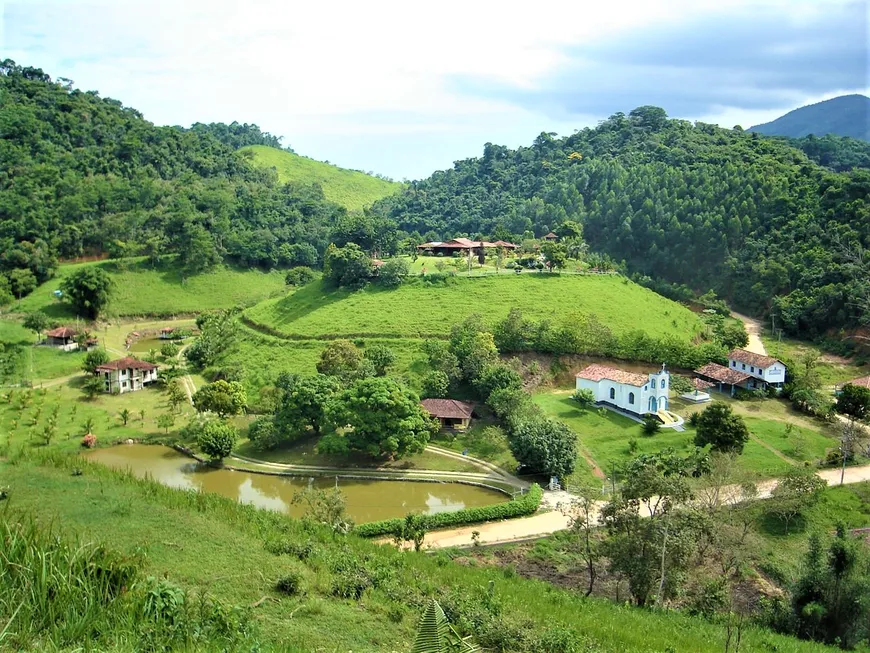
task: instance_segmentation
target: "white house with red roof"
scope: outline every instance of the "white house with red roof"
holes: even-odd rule
[[[113,394],[117,394],[140,390],[157,380],[157,365],[130,357],[126,357],[98,366],[95,370],[96,374],[104,380],[104,392]]]
[[[786,379],[786,367],[783,362],[775,358],[742,349],[735,349],[728,354],[728,366],[730,370],[738,372],[749,377],[742,385],[748,388],[765,388],[770,385],[780,390]]]
[[[659,414],[668,410],[670,391],[670,376],[664,365],[659,372],[644,374],[625,371],[598,364],[591,364],[576,375],[576,390],[592,390],[597,404],[609,406],[640,416],[648,414]]]

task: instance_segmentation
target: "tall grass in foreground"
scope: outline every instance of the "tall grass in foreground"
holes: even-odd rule
[[[0,529],[0,649],[9,650],[85,648],[131,650],[195,650],[203,647],[236,650],[246,643],[250,649],[252,633],[246,613],[236,608],[229,609],[202,594],[192,595],[166,581],[140,577],[142,555],[126,556],[102,546],[64,539],[26,514],[5,509]]]

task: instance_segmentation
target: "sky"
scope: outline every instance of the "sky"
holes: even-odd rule
[[[794,108],[847,93],[868,94],[868,0],[539,0],[519,3],[460,0],[425,3],[389,0],[299,2],[295,0],[116,0],[78,1],[2,2],[0,56],[37,68],[135,108],[156,124],[183,125],[212,121],[254,123],[306,156],[399,179],[420,179],[461,159],[479,155],[487,141],[512,147],[529,144],[541,132],[571,133],[618,113],[649,104],[663,107],[670,116],[744,128],[773,119]]]

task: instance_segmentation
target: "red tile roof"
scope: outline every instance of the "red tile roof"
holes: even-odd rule
[[[696,390],[701,391],[705,390],[714,386],[714,384],[699,378],[694,378],[692,381],[692,385]]]
[[[424,409],[434,417],[438,418],[457,419],[467,419],[473,416],[474,404],[451,399],[425,399],[420,402]]]
[[[491,244],[495,246],[500,246],[504,248],[511,249],[518,248],[518,245],[502,240],[498,240]]]
[[[78,332],[68,327],[60,327],[47,331],[46,334],[48,337],[65,339],[70,338],[74,338]]]
[[[709,363],[694,371],[695,374],[713,379],[719,382],[733,385],[741,383],[752,377],[749,375],[715,363]]]
[[[127,369],[156,370],[159,367],[157,365],[131,357],[125,357],[96,367],[96,371],[113,371]]]
[[[575,377],[597,382],[604,379],[619,383],[640,387],[649,382],[649,377],[646,375],[621,370],[598,364],[591,364],[575,376]]]
[[[550,232],[543,237],[545,239],[557,239],[558,237],[555,233],[551,232]]]
[[[866,376],[864,377],[858,378],[850,381],[845,384],[847,385],[852,385],[864,387],[870,389],[870,376]]]
[[[741,349],[735,349],[728,354],[729,360],[736,360],[743,363],[763,369],[767,369],[776,363],[781,361],[775,358]]]

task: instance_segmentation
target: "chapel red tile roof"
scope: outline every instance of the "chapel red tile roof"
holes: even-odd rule
[[[426,411],[430,413],[433,417],[451,419],[466,419],[472,417],[474,409],[474,404],[451,399],[439,399],[432,398],[422,400],[421,404]]]
[[[60,327],[47,331],[46,334],[48,337],[65,339],[63,338],[74,338],[78,332],[68,327]]]
[[[870,389],[870,376],[867,376],[859,378],[847,382],[845,385],[853,385],[862,387]]]
[[[694,371],[695,374],[713,379],[719,382],[733,385],[741,383],[752,377],[748,374],[714,363],[709,363]]]
[[[763,369],[767,369],[774,364],[781,361],[775,358],[741,349],[735,349],[728,354],[729,360],[733,360]]]
[[[591,364],[576,375],[576,378],[584,379],[596,382],[605,379],[615,382],[639,387],[648,383],[650,378],[646,375],[625,371],[598,364]]]
[[[158,366],[154,364],[131,357],[127,357],[106,363],[95,368],[98,371],[113,371],[127,369],[156,370]]]

